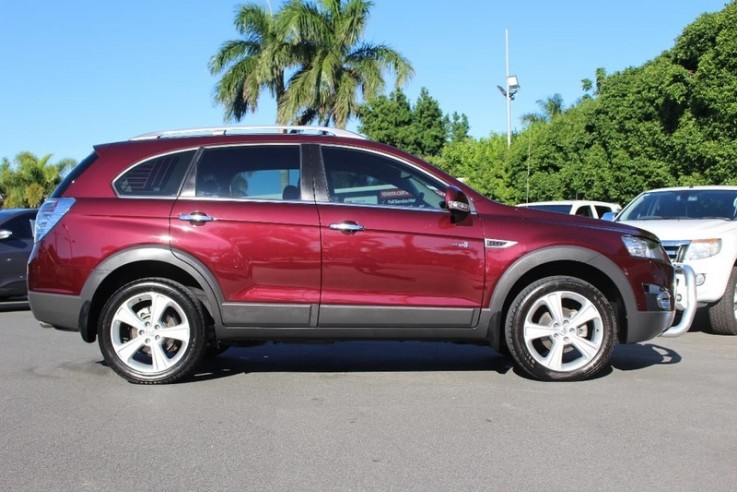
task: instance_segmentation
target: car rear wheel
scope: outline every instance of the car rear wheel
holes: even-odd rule
[[[594,376],[608,364],[617,338],[617,324],[612,307],[600,291],[590,284],[578,278],[563,276],[554,276],[536,281],[521,291],[512,304],[508,312],[505,329],[506,342],[511,355],[520,368],[535,378],[546,381],[576,381]]]
[[[711,328],[714,333],[724,335],[737,335],[737,267],[732,269],[723,297],[715,304],[711,306],[708,310]]]
[[[132,282],[119,289],[109,300],[103,309],[99,344],[106,362],[116,373],[133,383],[152,384],[173,383],[189,375],[203,358],[205,347],[205,327],[203,311],[197,299],[182,285],[165,279],[150,278]]]

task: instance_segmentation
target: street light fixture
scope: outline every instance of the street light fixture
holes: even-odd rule
[[[509,75],[507,78],[507,86],[509,94],[510,99],[513,100],[515,95],[517,91],[520,87],[517,76],[513,75]]]

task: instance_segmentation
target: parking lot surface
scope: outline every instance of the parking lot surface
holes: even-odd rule
[[[253,348],[234,348],[202,366],[193,380],[170,386],[137,386],[124,381],[103,364],[97,345],[84,344],[78,334],[41,328],[26,308],[15,305],[0,307],[0,490],[292,490],[297,491],[402,490],[733,490],[737,481],[737,339],[693,331],[682,337],[616,348],[611,369],[595,380],[575,383],[541,383],[514,372],[509,359],[485,347],[425,342],[348,342],[332,344],[270,344]]]

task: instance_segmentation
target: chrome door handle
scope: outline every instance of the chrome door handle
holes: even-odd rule
[[[350,234],[365,230],[363,229],[365,228],[361,225],[351,221],[344,221],[346,222],[330,224],[329,228],[333,230],[337,230],[344,233]]]
[[[187,214],[183,213],[179,215],[179,220],[187,221],[196,224],[201,224],[215,220],[210,216],[205,213],[201,212],[192,212],[194,213]]]

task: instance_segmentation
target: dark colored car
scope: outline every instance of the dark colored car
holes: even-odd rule
[[[0,301],[10,300],[8,299],[25,297],[27,293],[26,273],[28,259],[33,246],[33,232],[37,209],[0,209]]]
[[[204,357],[231,345],[246,345],[266,341],[372,339],[421,339],[485,344],[510,355],[521,369],[541,380],[580,380],[606,368],[615,344],[648,340],[668,329],[673,320],[674,269],[655,235],[635,228],[591,219],[510,207],[491,201],[444,172],[407,153],[342,130],[283,127],[275,134],[251,127],[162,132],[99,146],[68,175],[41,209],[37,221],[36,244],[29,263],[29,301],[36,319],[61,329],[79,331],[86,342],[98,341],[107,364],[124,378],[137,383],[170,383],[188,376]]]

